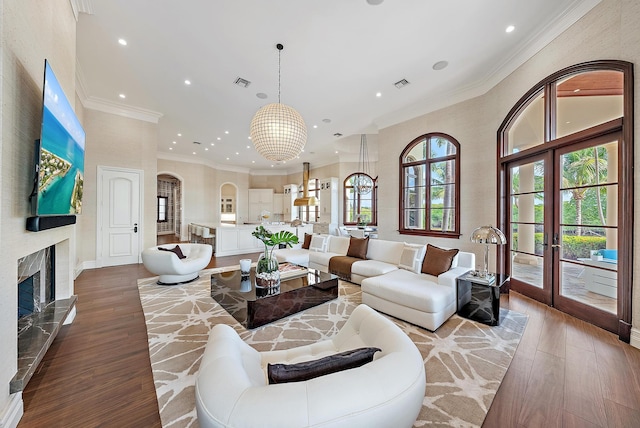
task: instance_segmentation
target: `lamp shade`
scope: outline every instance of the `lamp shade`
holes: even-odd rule
[[[304,147],[307,139],[307,130],[304,121],[299,113],[291,107],[280,103],[271,103],[260,108],[252,120],[250,126],[250,135],[253,143],[259,154],[269,160],[276,161],[288,161],[297,157]]]
[[[502,245],[506,244],[506,238],[504,234],[497,228],[490,226],[481,226],[474,230],[470,239],[472,243],[489,244]]]

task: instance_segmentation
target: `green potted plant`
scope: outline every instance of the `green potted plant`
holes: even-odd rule
[[[281,244],[288,246],[298,243],[298,237],[289,231],[280,231],[276,233],[271,232],[260,225],[256,229],[251,235],[263,242],[265,248],[264,253],[260,255],[256,267],[256,286],[268,288],[278,287],[280,283],[280,277],[278,261],[273,255],[273,250]]]

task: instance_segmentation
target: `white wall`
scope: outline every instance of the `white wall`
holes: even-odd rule
[[[426,239],[398,234],[398,158],[404,147],[416,137],[429,132],[444,132],[457,139],[461,146],[461,239],[428,239],[436,245],[458,248],[480,254],[482,249],[468,241],[473,228],[483,224],[496,224],[497,216],[496,174],[497,130],[509,111],[524,93],[548,75],[573,64],[600,59],[620,59],[640,65],[640,2],[636,0],[603,0],[600,4],[486,94],[381,130],[379,134],[379,171],[391,171],[381,175],[379,183],[379,238],[425,243]],[[636,274],[634,279],[632,344],[640,348],[640,276]],[[640,234],[640,178],[636,173],[635,188],[634,237]],[[640,74],[636,68],[635,87],[635,112],[640,111]],[[640,243],[635,243],[634,272],[640,272]],[[636,113],[634,128],[636,138],[640,138],[640,121]],[[635,168],[640,167],[640,154],[635,154]],[[492,250],[491,261],[495,262],[495,250]]]
[[[28,1],[20,0],[1,0],[0,5],[0,96],[1,104],[0,125],[1,132],[0,145],[0,239],[2,250],[0,261],[0,361],[0,425],[8,426],[16,422],[22,413],[22,403],[21,394],[9,395],[9,384],[17,369],[17,259],[42,248],[62,241],[66,251],[67,269],[62,268],[56,275],[57,280],[64,278],[57,294],[62,298],[73,294],[73,261],[75,257],[75,225],[34,233],[25,231],[25,220],[31,214],[27,200],[31,190],[34,150],[34,140],[39,139],[40,129],[44,58],[49,60],[71,104],[75,103],[75,47],[76,27],[69,0]]]
[[[84,126],[86,134],[85,174],[82,215],[78,217],[78,230],[82,239],[78,241],[78,264],[90,265],[96,260],[97,178],[97,166],[117,167],[144,170],[143,190],[144,194],[144,208],[142,228],[143,238],[143,248],[154,246],[156,242],[157,155],[158,125],[154,123],[133,119],[89,109],[84,109]]]

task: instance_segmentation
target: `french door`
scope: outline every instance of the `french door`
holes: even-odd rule
[[[509,234],[510,245],[505,262],[506,271],[511,275],[511,289],[613,332],[618,332],[618,221],[620,214],[620,205],[618,176],[620,131],[548,149],[506,164],[507,179],[509,188],[506,229]]]

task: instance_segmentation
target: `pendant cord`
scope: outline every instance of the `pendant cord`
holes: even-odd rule
[[[281,49],[278,49],[278,103],[281,104]]]

